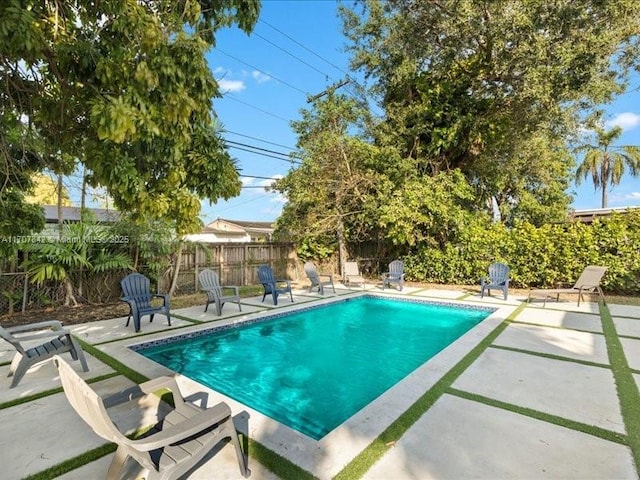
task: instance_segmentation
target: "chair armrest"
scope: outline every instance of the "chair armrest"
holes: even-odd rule
[[[173,393],[174,405],[183,404],[184,400],[174,377],[170,376],[162,376],[137,385],[133,386],[103,399],[103,403],[106,409],[156,392],[164,388],[169,390]]]
[[[160,298],[162,298],[164,302],[165,305],[167,305],[169,301],[169,295],[167,294],[151,294],[151,297]]]
[[[47,321],[24,325],[6,328],[7,331],[11,333],[28,332],[26,331],[41,330],[47,328],[52,328],[52,330],[63,330],[62,323],[57,320],[50,320],[52,321]]]
[[[239,287],[237,286],[221,286],[221,289],[233,289],[235,293],[235,295],[239,296]]]
[[[174,425],[164,428],[159,432],[142,439],[136,440],[131,440],[127,443],[139,450],[144,451],[148,451],[155,450],[188,438],[197,434],[225,420],[231,416],[231,409],[224,403],[219,403],[213,407],[203,410],[189,418]],[[189,408],[199,409],[199,408],[189,404]]]

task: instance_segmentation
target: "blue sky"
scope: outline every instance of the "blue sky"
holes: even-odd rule
[[[240,196],[213,204],[206,200],[202,202],[201,218],[206,225],[218,217],[237,220],[274,221],[281,211],[284,201],[278,194],[265,192],[263,186],[270,183],[269,178],[277,178],[286,174],[292,164],[282,159],[295,147],[296,139],[289,121],[299,119],[301,109],[308,107],[307,96],[317,94],[344,77],[348,69],[348,55],[344,50],[345,43],[337,13],[338,2],[331,0],[263,0],[260,18],[252,34],[248,35],[235,28],[217,32],[217,46],[206,57],[224,96],[213,101],[214,108],[225,130],[225,137],[233,148],[229,149],[241,172],[244,187]],[[607,125],[619,124],[625,130],[619,144],[640,145],[640,90],[620,96],[607,110]],[[625,176],[621,184],[609,193],[609,207],[640,205],[640,178]],[[600,191],[596,192],[589,179],[579,186],[573,185],[570,191],[574,196],[573,209],[600,208]],[[631,88],[640,89],[640,76],[635,77]],[[266,156],[255,153],[255,146],[272,152],[262,151]]]

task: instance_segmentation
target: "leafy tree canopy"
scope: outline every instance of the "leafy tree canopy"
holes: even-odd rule
[[[373,84],[372,88],[385,112],[385,118],[376,132],[376,142],[398,149],[402,157],[413,163],[414,176],[432,175],[460,168],[483,202],[496,198],[504,219],[532,216],[536,222],[558,219],[558,212],[566,208],[570,199],[564,194],[573,165],[565,145],[577,128],[577,114],[611,99],[624,90],[630,69],[638,66],[640,19],[640,4],[633,0],[611,2],[562,0],[554,2],[539,0],[496,1],[488,0],[368,0],[361,12],[342,8],[345,32],[352,42],[353,66],[362,70]],[[533,211],[536,202],[541,206]]]
[[[37,157],[41,168],[47,167],[57,172],[70,169],[77,158],[90,170],[90,185],[106,187],[117,208],[153,218],[174,219],[179,233],[198,230],[199,198],[229,198],[240,193],[240,184],[234,163],[224,148],[212,118],[212,99],[219,95],[218,87],[203,55],[214,44],[216,30],[236,24],[248,34],[257,20],[260,5],[258,0],[202,0],[129,2],[125,0],[109,0],[101,2],[9,0],[0,6],[0,155],[2,178],[10,179],[17,167],[13,161],[25,152]]]

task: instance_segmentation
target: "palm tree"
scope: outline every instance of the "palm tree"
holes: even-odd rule
[[[627,166],[631,175],[636,176],[640,173],[640,146],[613,146],[613,142],[619,138],[623,132],[622,128],[616,126],[610,130],[596,129],[597,145],[584,145],[578,149],[586,151],[584,159],[576,171],[576,183],[579,184],[584,179],[591,176],[595,189],[602,188],[602,208],[607,208],[607,186],[618,186]]]

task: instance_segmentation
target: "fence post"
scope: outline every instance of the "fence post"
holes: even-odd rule
[[[24,273],[24,278],[23,295],[22,304],[22,308],[21,310],[23,314],[24,312],[25,314],[28,295],[28,277],[27,273]]]

